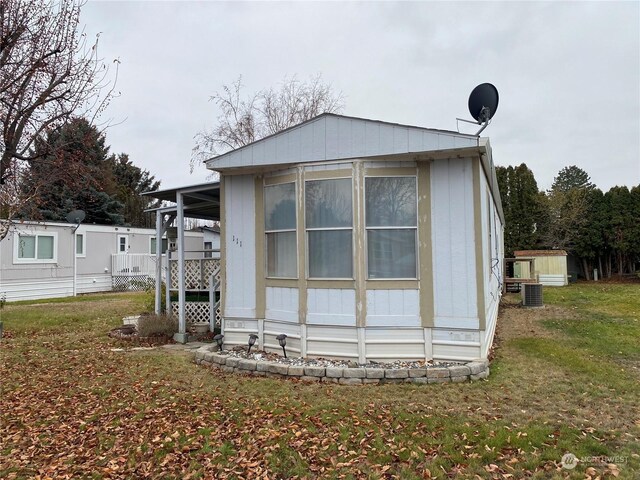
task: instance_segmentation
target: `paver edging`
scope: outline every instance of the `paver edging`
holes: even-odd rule
[[[268,361],[261,361],[236,357],[212,351],[216,347],[206,346],[194,350],[194,359],[197,364],[219,369],[227,373],[238,373],[256,376],[264,376],[274,378],[289,378],[306,381],[352,385],[395,383],[430,384],[435,383],[458,383],[482,380],[487,378],[490,372],[488,359],[478,359],[465,364],[458,364],[447,367],[437,367],[414,369],[410,368],[386,369],[378,367],[360,367],[355,368],[311,366],[297,366]]]

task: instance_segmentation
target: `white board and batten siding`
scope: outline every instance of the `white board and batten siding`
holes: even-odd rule
[[[266,306],[265,315],[266,319],[286,322],[298,324],[299,320],[299,315],[298,311],[299,303],[299,299],[298,288],[278,287],[266,287]]]
[[[225,193],[224,206],[225,210],[226,288],[224,306],[224,317],[235,318],[256,318],[256,298],[255,209],[255,189],[254,180],[252,175],[225,176]]]
[[[473,147],[478,145],[477,137],[454,132],[435,130],[330,114],[325,114],[300,125],[254,143],[219,156],[207,161],[207,167],[212,170],[239,167],[250,167],[267,165],[294,164],[306,162],[330,161],[370,156],[401,154],[459,148]]]
[[[434,302],[434,327],[432,332],[433,358],[437,360],[464,358],[472,359],[480,356],[479,322],[477,308],[476,261],[474,218],[473,177],[472,159],[462,158],[436,161],[431,164],[432,222],[432,243]]]
[[[356,313],[355,290],[349,289],[326,289],[312,288],[307,290],[307,324],[314,325],[351,326],[355,327],[356,323]]]
[[[367,312],[366,325],[374,327],[421,327],[419,290],[405,289],[406,290],[399,289],[397,290],[367,290],[366,295]]]
[[[483,266],[483,277],[485,288],[485,330],[480,332],[481,344],[480,357],[486,358],[494,336],[497,321],[498,309],[502,291],[503,261],[504,256],[503,252],[504,248],[502,232],[502,224],[497,207],[491,195],[487,179],[481,169],[480,181],[482,238]]]

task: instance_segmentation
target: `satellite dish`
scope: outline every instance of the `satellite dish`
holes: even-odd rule
[[[497,109],[499,101],[499,95],[495,86],[489,83],[483,83],[474,88],[470,95],[468,103],[469,111],[472,117],[480,124],[487,122],[493,117]]]
[[[483,126],[474,134],[477,136],[488,126],[498,107],[499,99],[499,95],[495,86],[489,83],[484,83],[475,87],[470,94],[468,102],[469,112],[476,121],[472,121],[460,118],[455,118],[459,122],[463,122]],[[460,130],[458,125],[458,132]]]
[[[84,211],[82,210],[73,210],[66,215],[66,220],[70,223],[79,224],[84,220],[86,215]]]

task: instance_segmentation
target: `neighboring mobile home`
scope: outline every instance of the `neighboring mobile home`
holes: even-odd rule
[[[76,225],[65,223],[24,221],[13,224],[7,237],[0,242],[0,295],[4,295],[7,301],[62,297],[82,293],[96,292],[135,287],[155,278],[156,258],[156,230],[150,229],[103,225],[81,224],[76,230]],[[199,232],[187,232],[185,239],[191,250],[203,250],[203,234]],[[166,250],[167,242],[163,238],[162,245]]]
[[[263,348],[280,351],[276,335],[287,333],[287,350],[303,356],[351,358],[360,362],[408,359],[468,360],[487,357],[494,335],[503,274],[503,216],[489,141],[476,136],[323,113],[310,121],[206,161],[208,168],[220,173],[220,206],[222,246],[222,324],[226,345],[245,345],[249,334],[256,333]]]

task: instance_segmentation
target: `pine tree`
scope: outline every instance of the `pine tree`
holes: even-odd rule
[[[539,224],[542,214],[542,206],[537,184],[533,173],[524,163],[517,167],[496,167],[496,171],[505,219],[505,255],[512,256],[514,251],[535,248],[539,241]]]

